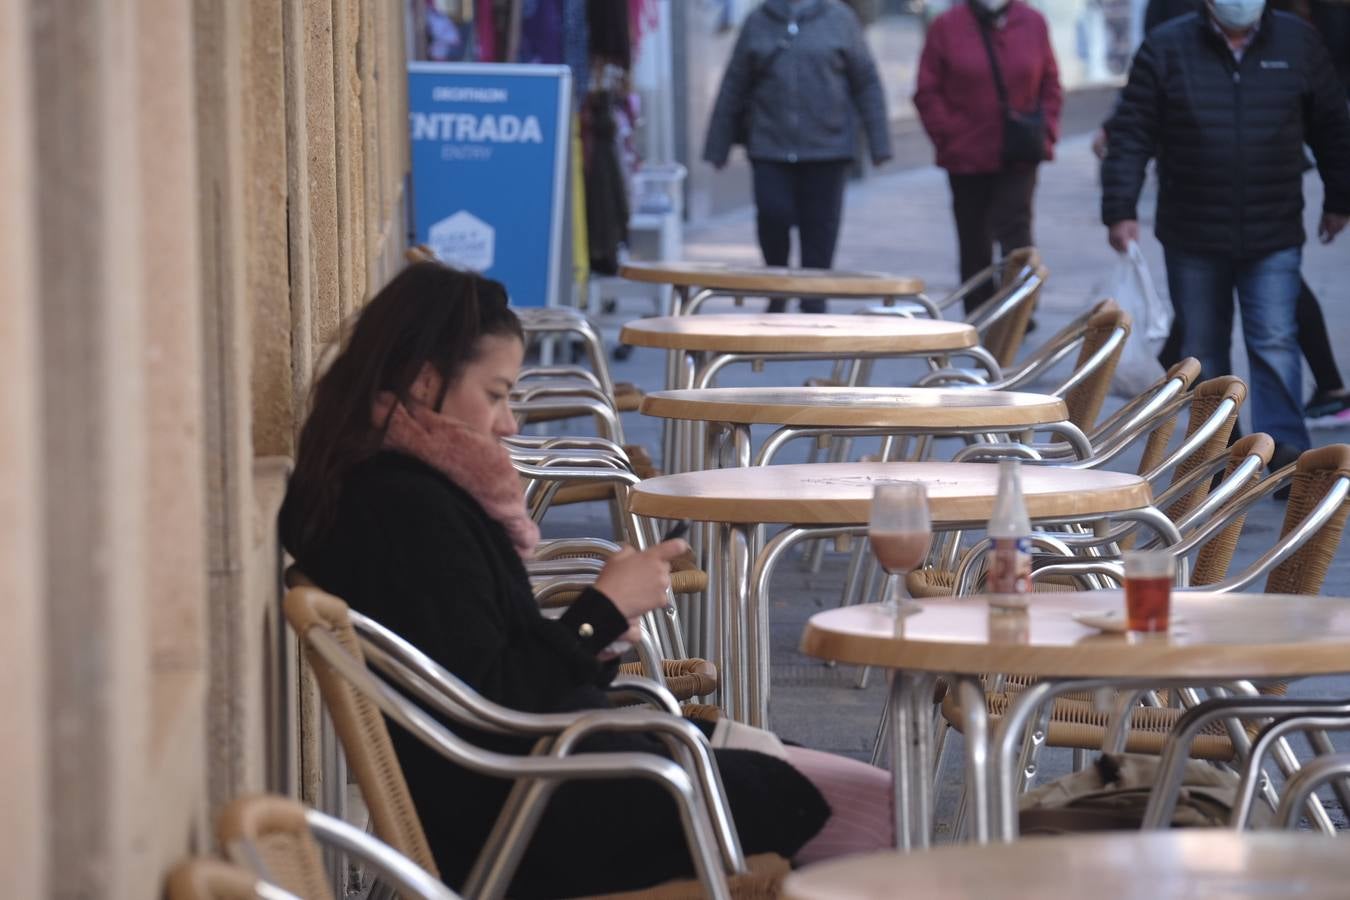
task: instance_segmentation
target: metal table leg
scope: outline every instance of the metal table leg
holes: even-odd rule
[[[896,847],[903,850],[924,849],[929,846],[932,824],[932,757],[931,703],[935,676],[930,673],[898,671],[892,675],[889,698],[891,763],[894,786],[894,816]]]
[[[975,844],[988,844],[991,838],[988,721],[985,690],[978,677],[963,675],[956,680],[955,687],[962,712],[966,759],[965,787],[971,816]]]

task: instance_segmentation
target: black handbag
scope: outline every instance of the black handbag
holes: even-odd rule
[[[981,22],[978,27],[989,58],[996,89],[1003,115],[1003,135],[1002,160],[1004,164],[1036,164],[1045,160],[1046,126],[1043,113],[1039,106],[1033,111],[1025,113],[1014,110],[1010,106],[1006,86],[992,44],[987,25]]]

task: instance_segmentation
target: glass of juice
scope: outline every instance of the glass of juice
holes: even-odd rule
[[[1128,630],[1142,632],[1165,632],[1169,629],[1171,591],[1175,570],[1175,557],[1167,551],[1138,551],[1124,553],[1124,584]]]
[[[904,585],[904,575],[922,565],[928,554],[931,542],[931,526],[925,485],[918,482],[894,482],[875,485],[870,510],[869,541],[878,562],[889,575],[887,595],[883,605],[888,611],[898,614],[903,606],[914,605]]]

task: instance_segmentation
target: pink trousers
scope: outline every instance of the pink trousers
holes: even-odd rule
[[[787,761],[816,785],[833,812],[820,832],[801,849],[794,859],[797,864],[805,864],[830,858],[892,848],[894,844],[894,828],[892,810],[892,780],[889,772],[845,757],[799,747],[786,747]]]

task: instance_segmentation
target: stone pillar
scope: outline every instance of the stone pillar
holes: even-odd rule
[[[358,58],[361,100],[361,116],[363,169],[362,208],[365,257],[364,266],[366,299],[385,283],[381,255],[381,210],[380,113],[382,102],[377,75],[377,63],[381,50],[377,42],[380,31],[378,23],[387,14],[375,9],[366,11],[361,17]]]
[[[251,0],[249,7],[248,53],[245,68],[245,166],[247,269],[247,294],[252,313],[253,450],[257,456],[293,456],[296,419],[305,399],[297,393],[292,361],[293,329],[288,243],[286,78],[283,4],[270,0]]]
[[[36,219],[38,275],[31,295],[39,297],[42,432],[47,685],[50,897],[143,897],[152,894],[157,874],[148,866],[149,850],[141,825],[148,796],[150,666],[146,605],[146,512],[148,425],[144,369],[141,186],[137,98],[138,25],[132,2],[83,3],[77,0],[49,0],[31,5],[30,40],[37,154],[32,182],[43,190]]]
[[[202,361],[201,260],[191,5],[185,0],[139,0],[135,5],[140,147],[142,294],[148,468],[143,503],[149,559],[144,600],[152,679],[150,753],[143,761],[155,800],[137,804],[152,851],[151,874],[171,865],[187,851],[193,835],[209,835],[205,798],[205,704],[207,683],[205,473]]]
[[[247,211],[244,204],[243,74],[249,7],[231,0],[194,0],[194,11],[202,264],[206,429],[207,523],[210,686],[208,706],[208,776],[212,810],[242,793],[262,787],[263,736],[261,606],[266,599],[252,596],[251,562],[254,558],[249,320],[245,248]]]
[[[343,312],[340,295],[341,267],[338,225],[334,67],[333,0],[301,0],[304,78],[303,113],[306,121],[309,188],[309,245],[303,252],[309,262],[311,339],[317,353],[337,338]]]
[[[28,9],[22,0],[0,0],[0,120],[8,124],[0,132],[0,270],[6,274],[0,292],[0,420],[7,424],[0,431],[0,549],[0,592],[6,612],[5,628],[0,628],[0,684],[7,685],[5,715],[0,718],[0,792],[6,811],[0,818],[0,871],[6,872],[6,890],[19,897],[48,897],[47,750],[43,596],[41,420],[37,398],[41,383],[37,348],[39,303],[34,265],[35,244],[34,161],[30,144],[34,137],[28,47]]]
[[[332,76],[330,87],[333,100],[333,140],[334,178],[333,215],[338,251],[336,261],[338,311],[343,319],[357,306],[353,282],[354,254],[348,251],[360,246],[354,238],[352,197],[353,169],[360,156],[354,154],[351,140],[352,104],[353,98],[350,79],[355,70],[356,41],[359,34],[359,9],[354,14],[347,0],[330,0],[329,12],[332,24]]]

